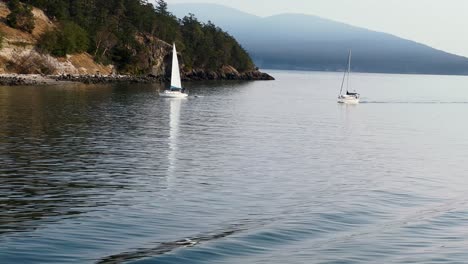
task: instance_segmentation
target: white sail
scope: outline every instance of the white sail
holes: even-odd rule
[[[176,48],[175,44],[173,44],[172,72],[171,73],[171,89],[182,89],[181,80],[180,74],[179,65]]]

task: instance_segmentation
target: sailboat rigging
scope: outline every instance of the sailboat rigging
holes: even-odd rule
[[[349,50],[347,70],[344,73],[341,85],[340,92],[338,98],[338,103],[353,104],[358,104],[360,99],[360,94],[354,91],[355,92],[350,92],[349,89],[349,81],[351,70],[351,62],[352,54],[351,50]],[[343,94],[343,89],[345,85],[345,81],[346,83],[346,92],[347,93]]]

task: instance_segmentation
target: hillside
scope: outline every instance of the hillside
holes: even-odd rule
[[[63,0],[50,1],[32,0],[19,1],[12,0],[6,2],[0,0],[0,31],[2,47],[0,51],[0,72],[7,73],[76,74],[109,74],[114,73],[139,75],[150,74],[161,79],[167,79],[170,72],[171,44],[176,42],[182,66],[182,77],[187,80],[210,79],[272,79],[270,77],[257,71],[250,57],[234,38],[212,23],[200,23],[193,14],[179,20],[167,10],[167,4],[161,0],[155,6],[145,1],[131,0],[88,1],[84,0],[69,1]]]
[[[364,72],[440,74],[468,74],[468,58],[447,53],[416,42],[403,39],[392,35],[356,27],[310,15],[292,14],[284,14],[263,18],[248,14],[235,9],[213,4],[174,4],[169,7],[175,15],[180,17],[189,12],[197,13],[201,21],[212,21],[222,27],[231,34],[244,46],[258,66],[262,68],[295,69],[330,71],[341,71],[345,68],[348,49],[353,49],[353,70]]]
[[[38,53],[35,48],[42,34],[47,31],[55,29],[56,25],[46,16],[42,10],[35,8],[32,11],[35,21],[35,27],[31,33],[12,28],[5,24],[0,22],[0,32],[2,36],[2,47],[0,50],[0,73],[53,73],[58,74],[62,73],[77,74],[93,74],[97,72],[108,74],[112,72],[112,67],[95,63],[91,56],[86,53],[75,54],[60,58],[56,58],[47,54]],[[10,11],[4,2],[0,2],[0,20],[5,21]],[[48,69],[40,69],[46,67]]]

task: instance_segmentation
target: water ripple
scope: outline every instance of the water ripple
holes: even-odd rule
[[[327,73],[276,72],[276,82],[253,82],[187,83],[192,97],[185,100],[164,100],[158,97],[160,86],[142,85],[42,87],[0,87],[0,263],[9,263],[331,263],[464,263],[468,257],[466,250],[468,204],[465,155],[468,144],[466,132],[464,78],[454,77],[358,75],[353,82],[364,96],[363,105],[345,106],[336,104],[335,99],[341,76]]]

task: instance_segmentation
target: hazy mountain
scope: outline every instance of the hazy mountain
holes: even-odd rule
[[[181,18],[189,13],[195,14],[198,19],[205,22],[210,20],[234,36],[250,54],[258,66],[263,68],[321,70],[332,71],[345,69],[348,49],[353,49],[353,70],[366,72],[409,73],[444,74],[468,74],[468,58],[447,53],[416,42],[407,40],[388,34],[369,30],[321,18],[316,16],[296,14],[283,14],[264,18],[242,12],[238,10],[215,4],[175,4],[168,7],[176,16]]]

